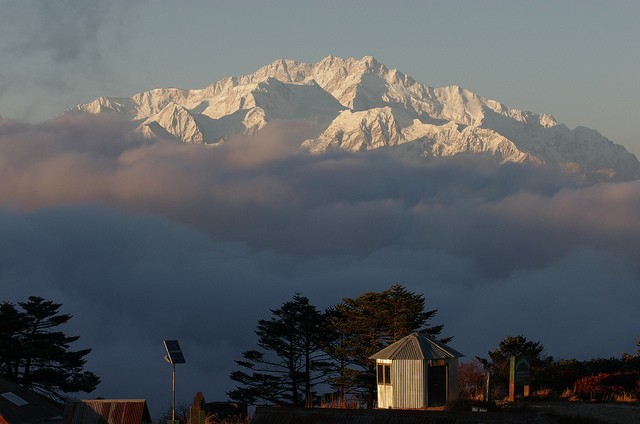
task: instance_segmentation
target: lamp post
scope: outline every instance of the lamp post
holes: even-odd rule
[[[177,340],[164,340],[163,342],[168,355],[163,358],[172,365],[172,407],[171,424],[176,424],[177,422],[175,419],[175,365],[186,362]]]

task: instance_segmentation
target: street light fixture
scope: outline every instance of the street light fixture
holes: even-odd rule
[[[184,356],[182,352],[179,344],[177,340],[164,340],[163,342],[168,355],[164,357],[165,361],[166,361],[172,365],[172,409],[171,424],[177,424],[177,421],[175,419],[175,365],[178,364],[186,363]]]

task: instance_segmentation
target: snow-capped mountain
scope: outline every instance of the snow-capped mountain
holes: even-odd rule
[[[300,144],[314,154],[333,148],[355,151],[393,148],[399,153],[428,158],[474,153],[490,155],[500,162],[524,162],[539,165],[553,165],[604,178],[629,179],[638,177],[640,170],[638,160],[622,146],[613,143],[596,131],[581,127],[571,130],[548,115],[512,109],[497,101],[486,99],[458,86],[434,88],[417,82],[410,77],[394,69],[390,69],[369,56],[359,59],[329,56],[315,64],[300,63],[292,60],[278,60],[249,75],[225,78],[203,89],[185,90],[172,88],[147,91],[128,98],[101,97],[87,104],[79,105],[66,113],[100,113],[109,112],[121,114],[135,124],[135,133],[148,137],[174,138],[182,142],[216,144],[236,134],[252,134],[275,120],[303,120],[311,125],[312,136]]]

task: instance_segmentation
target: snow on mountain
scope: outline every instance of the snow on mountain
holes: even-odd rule
[[[136,116],[131,113],[136,109],[132,98],[115,98],[101,97],[89,103],[77,106],[69,111],[65,112],[65,114],[86,112],[86,113],[97,114],[105,112],[117,112],[122,114],[133,120]]]
[[[439,126],[421,123],[419,120],[415,120],[413,125],[408,128],[402,133],[411,140],[423,140],[416,143],[419,147],[424,157],[432,157],[451,156],[461,153],[488,153],[502,163],[511,162],[526,162],[538,165],[542,164],[541,160],[535,156],[522,151],[510,140],[491,129],[474,126],[462,126],[453,122]]]
[[[401,128],[391,107],[387,106],[380,108],[373,108],[361,111],[344,110],[332,121],[328,128],[315,139],[304,141],[303,146],[315,153],[323,152],[330,147],[336,147],[351,151],[360,151],[400,145],[405,141],[401,133]]]
[[[171,101],[165,107],[152,117],[147,119],[135,130],[141,134],[147,136],[165,137],[169,134],[177,139],[187,143],[191,143],[200,144],[205,142],[205,138],[201,127],[196,121],[193,115],[184,107]]]
[[[249,75],[226,78],[200,90],[157,89],[137,94],[129,98],[100,98],[87,104],[77,106],[66,113],[119,113],[136,124],[135,132],[144,136],[171,138],[188,143],[218,143],[235,134],[252,134],[274,120],[305,120],[316,134],[300,143],[315,154],[335,148],[351,151],[363,151],[384,148],[399,149],[419,157],[430,158],[468,153],[487,154],[502,162],[523,162],[539,165],[552,165],[609,178],[638,178],[640,167],[636,157],[621,146],[614,144],[596,131],[581,127],[571,130],[547,114],[541,114],[510,108],[497,101],[484,98],[456,85],[436,88],[419,83],[397,70],[388,68],[369,55],[360,59],[329,56],[313,65],[290,60],[277,60]]]

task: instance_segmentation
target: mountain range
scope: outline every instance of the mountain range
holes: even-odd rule
[[[134,135],[152,138],[170,138],[184,143],[221,144],[240,134],[254,134],[273,121],[303,121],[310,127],[308,137],[300,140],[300,146],[314,155],[331,149],[341,149],[353,152],[390,148],[400,155],[428,159],[465,154],[489,155],[501,163],[526,163],[538,166],[554,166],[601,180],[636,180],[640,174],[640,164],[635,156],[596,131],[585,127],[570,129],[552,116],[510,108],[497,101],[481,97],[459,86],[429,87],[394,69],[390,69],[369,55],[360,59],[329,56],[314,64],[301,63],[291,60],[277,60],[249,75],[225,78],[202,89],[161,88],[139,93],[131,97],[101,97],[89,103],[78,105],[64,114],[88,113],[93,114],[116,113],[131,121]]]

